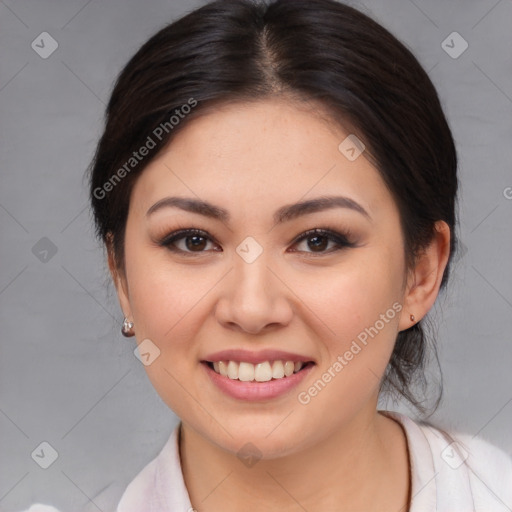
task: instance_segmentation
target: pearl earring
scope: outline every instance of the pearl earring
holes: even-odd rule
[[[121,330],[122,334],[126,337],[130,337],[134,336],[134,332],[132,330],[134,326],[134,323],[129,321],[125,316]]]

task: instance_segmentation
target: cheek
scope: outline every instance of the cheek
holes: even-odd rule
[[[191,405],[189,396],[183,389],[189,389],[193,394],[197,394],[193,387],[194,372],[197,371],[198,347],[193,341],[205,320],[205,297],[218,279],[211,273],[201,272],[197,268],[177,265],[165,259],[165,251],[140,248],[134,244],[127,250],[126,267],[130,290],[130,303],[134,320],[137,343],[147,343],[148,338],[154,346],[149,350],[159,355],[144,368],[153,386],[165,403],[178,415],[190,415]]]
[[[400,290],[403,269],[400,258],[383,249],[369,250],[359,253],[347,264],[332,272],[325,281],[318,282],[315,288],[310,282],[306,301],[311,308],[329,328],[328,335],[322,340],[325,350],[319,369],[321,375],[317,388],[311,392],[323,398],[315,399],[319,407],[341,400],[346,404],[362,403],[377,391],[392,352],[397,334],[399,317],[402,308]]]
[[[316,378],[300,389],[297,398],[306,416],[306,422],[334,407],[339,413],[326,422],[326,428],[335,428],[349,419],[358,408],[377,397],[381,382],[395,343],[401,306],[396,279],[391,268],[385,264],[377,270],[376,261],[373,267],[363,265],[356,271],[354,267],[345,274],[339,273],[336,279],[331,279],[328,286],[323,286],[316,296],[312,294],[308,295],[308,306],[313,302],[312,308],[329,328],[330,335],[321,340],[325,349],[316,374]],[[375,271],[367,271],[371,267]]]
[[[198,266],[191,264],[178,265],[167,257],[166,250],[141,248],[133,246],[131,252],[127,252],[127,272],[130,288],[130,301],[135,322],[137,335],[154,339],[158,343],[163,344],[166,340],[170,341],[183,339],[186,330],[198,327],[197,316],[201,309],[201,299],[207,295],[218,279],[215,271],[205,272]],[[195,322],[187,321],[193,317]],[[167,348],[162,346],[162,351]]]
[[[338,344],[342,341],[356,336],[366,328],[372,326],[379,319],[381,314],[385,315],[395,302],[401,299],[400,292],[401,266],[393,263],[393,258],[382,257],[377,254],[368,255],[368,257],[360,258],[360,261],[349,264],[333,271],[323,280],[316,280],[316,284],[309,281],[304,289],[307,304],[316,312],[330,329],[331,333],[336,339]],[[385,323],[398,323],[397,316],[393,314],[397,307],[388,314],[390,321]]]

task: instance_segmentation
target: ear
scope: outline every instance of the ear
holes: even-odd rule
[[[450,254],[450,229],[447,223],[443,221],[437,221],[435,225],[435,234],[430,244],[418,257],[414,268],[410,272],[403,301],[403,312],[400,319],[399,326],[400,331],[409,328],[423,318],[433,306],[438,294],[443,276]],[[415,318],[414,322],[410,320],[411,313]]]
[[[111,233],[107,234],[107,245],[106,243],[108,258],[108,263],[110,274],[115,285],[120,305],[125,317],[132,321],[132,316],[129,297],[129,291],[124,271],[121,271],[117,266],[115,260],[115,256],[113,240]]]

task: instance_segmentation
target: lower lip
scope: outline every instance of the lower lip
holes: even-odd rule
[[[276,398],[285,394],[297,386],[306,376],[310,372],[314,365],[310,365],[288,377],[262,382],[250,381],[252,382],[241,381],[237,379],[231,379],[221,375],[216,372],[206,363],[201,363],[212,382],[224,393],[236,399],[250,401],[263,401]]]

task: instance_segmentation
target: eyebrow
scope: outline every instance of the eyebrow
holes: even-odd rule
[[[358,203],[349,197],[341,196],[323,196],[317,198],[284,206],[278,209],[274,214],[273,219],[275,224],[279,224],[292,220],[301,216],[334,208],[348,208],[361,214],[371,221],[371,217],[367,211]],[[178,208],[223,222],[228,223],[231,218],[229,212],[225,209],[202,200],[193,198],[179,197],[166,197],[160,200],[150,207],[146,214],[147,218],[158,210],[171,207]]]

